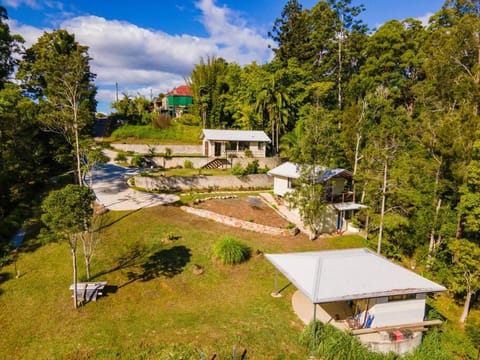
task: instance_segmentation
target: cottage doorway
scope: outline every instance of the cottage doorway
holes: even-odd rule
[[[221,143],[215,143],[214,148],[214,156],[216,157],[221,156]]]

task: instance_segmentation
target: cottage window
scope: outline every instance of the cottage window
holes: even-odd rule
[[[243,150],[249,149],[250,145],[250,143],[248,142],[239,142],[239,150],[241,151],[245,151]]]
[[[258,150],[263,150],[264,144],[263,142],[258,142]]]

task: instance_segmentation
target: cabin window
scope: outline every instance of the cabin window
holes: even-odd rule
[[[250,145],[250,143],[248,142],[239,142],[239,150],[243,151],[247,149],[249,149]]]
[[[264,143],[262,142],[258,142],[258,150],[263,150]]]
[[[237,142],[227,142],[226,145],[226,150],[234,151],[237,150]]]
[[[407,300],[416,299],[416,294],[401,294],[403,295],[399,295],[389,296],[388,298],[388,302],[401,301]]]

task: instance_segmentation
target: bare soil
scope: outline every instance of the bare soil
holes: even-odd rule
[[[247,221],[250,221],[259,224],[281,228],[286,228],[288,224],[287,220],[281,216],[271,208],[262,200],[256,197],[254,201],[247,199],[249,198],[241,197],[243,198],[223,199],[214,199],[208,200],[198,205],[198,207],[223,215],[228,216]]]

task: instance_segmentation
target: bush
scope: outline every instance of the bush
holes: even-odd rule
[[[214,256],[220,260],[224,264],[232,265],[241,263],[249,259],[250,255],[250,248],[246,245],[237,239],[230,236],[228,236],[216,242],[213,249]]]
[[[187,169],[193,169],[193,165],[192,161],[188,160],[185,160],[184,163],[184,168]]]
[[[137,167],[141,167],[143,162],[143,157],[139,155],[136,155],[132,157],[131,161],[131,165]]]
[[[176,119],[176,121],[182,124],[192,126],[196,126],[200,125],[201,119],[199,116],[197,116],[190,114],[187,113],[182,115]]]
[[[244,170],[240,163],[236,163],[232,168],[231,170],[231,174],[237,176],[243,176],[244,174]]]
[[[472,314],[469,318],[465,327],[465,330],[468,337],[475,347],[480,347],[480,319],[474,318]]]
[[[158,128],[163,129],[168,128],[171,124],[171,116],[165,113],[160,113],[162,114],[156,114],[152,116],[151,123],[154,128]]]
[[[247,150],[244,150],[245,157],[249,158],[253,157],[252,151],[249,149],[245,149]]]
[[[246,168],[244,172],[244,175],[253,174],[257,174],[259,170],[259,164],[258,160],[254,160],[253,162],[248,163]]]
[[[118,162],[123,162],[127,161],[127,158],[125,154],[121,152],[118,152],[114,160]]]

